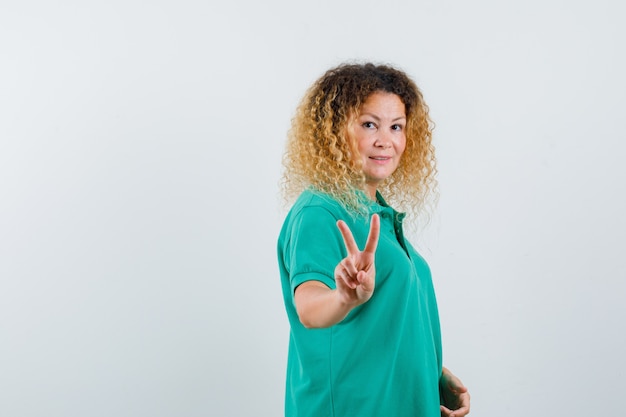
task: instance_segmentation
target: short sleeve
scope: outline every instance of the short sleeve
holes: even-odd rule
[[[335,267],[346,255],[346,250],[339,230],[336,225],[337,219],[330,211],[323,207],[311,206],[305,207],[294,216],[289,238],[283,252],[286,256],[285,265],[289,273],[290,285],[293,292],[297,286],[307,281],[314,280],[321,281],[333,290],[335,288],[334,273]]]

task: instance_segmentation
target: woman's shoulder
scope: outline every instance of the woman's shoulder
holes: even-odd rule
[[[300,195],[295,202],[292,208],[292,211],[300,211],[303,209],[311,207],[317,207],[324,208],[330,211],[336,211],[338,210],[345,211],[341,204],[329,194],[313,189],[305,189]]]
[[[285,218],[281,232],[281,236],[288,236],[296,229],[300,235],[305,230],[320,232],[328,227],[334,228],[337,220],[342,219],[346,217],[346,212],[337,201],[330,196],[316,190],[308,189],[301,193],[292,206]]]
[[[346,220],[352,217],[346,209],[334,198],[329,194],[313,189],[307,189],[302,192],[296,200],[289,211],[286,220],[290,222],[299,219],[312,217],[317,218],[320,222],[322,219],[333,220],[337,220],[342,219]]]

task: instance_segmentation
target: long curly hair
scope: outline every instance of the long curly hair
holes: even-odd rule
[[[357,146],[347,133],[347,127],[358,115],[361,107],[371,94],[378,92],[392,93],[398,96],[404,104],[407,118],[406,132],[406,147],[396,171],[377,188],[388,202],[399,210],[416,215],[429,214],[429,210],[436,199],[436,162],[432,138],[433,124],[429,116],[429,110],[418,87],[403,71],[386,65],[345,63],[329,70],[310,87],[299,105],[292,120],[283,161],[284,168],[281,186],[286,201],[291,202],[304,190],[309,187],[328,194],[338,201],[351,212],[363,214],[367,213],[367,203],[356,190],[365,190],[365,179]]]

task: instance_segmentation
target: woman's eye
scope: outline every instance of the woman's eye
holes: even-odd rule
[[[365,122],[361,125],[364,127],[368,129],[375,128],[375,124],[372,122]]]
[[[396,124],[391,126],[392,130],[397,131],[402,131],[403,127],[402,125]]]

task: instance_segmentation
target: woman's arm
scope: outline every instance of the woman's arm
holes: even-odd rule
[[[342,321],[347,315],[356,305],[352,305],[342,300],[337,290],[333,290],[320,281],[307,281],[297,287],[295,293],[295,303],[297,312],[301,322],[307,328],[322,328],[329,327]]]
[[[380,220],[377,214],[373,214],[371,221],[369,233],[364,251],[360,251],[349,228],[344,221],[338,220],[337,225],[342,235],[348,254],[336,267],[334,272],[336,288],[332,290],[320,281],[307,281],[298,286],[295,291],[294,299],[299,319],[306,328],[318,328],[329,327],[342,321],[353,308],[366,302],[371,298],[375,285],[375,266],[374,261],[380,230]]]

